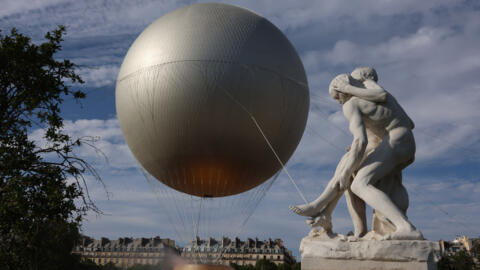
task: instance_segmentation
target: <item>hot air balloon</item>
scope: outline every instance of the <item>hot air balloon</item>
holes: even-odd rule
[[[204,3],[180,8],[161,17],[145,29],[130,47],[119,72],[116,88],[116,106],[120,126],[128,145],[139,163],[158,180],[175,189],[195,196],[216,197],[237,194],[253,188],[272,176],[281,166],[248,113],[255,117],[283,163],[287,162],[298,144],[305,128],[309,106],[309,95],[306,77],[302,63],[293,46],[277,27],[264,18],[248,10],[224,4]]]
[[[120,127],[130,149],[142,167],[163,184],[173,189],[177,197],[186,194],[192,198],[217,198],[241,194],[248,190],[249,196],[245,208],[257,203],[261,196],[271,183],[265,184],[290,158],[297,146],[305,129],[309,108],[309,91],[304,69],[296,50],[282,32],[268,20],[251,11],[231,5],[215,3],[202,3],[179,8],[157,19],[142,32],[131,46],[121,66],[116,85],[116,108]],[[246,211],[245,217],[252,213]]]

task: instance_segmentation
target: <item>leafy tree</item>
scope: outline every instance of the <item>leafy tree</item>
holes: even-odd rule
[[[266,259],[261,259],[256,262],[255,267],[256,270],[277,270],[277,265],[274,263]]]
[[[114,263],[110,262],[106,264],[100,267],[102,268],[99,269],[104,270],[120,270],[120,268],[116,267]]]
[[[166,265],[159,264],[153,265],[144,264],[146,265],[140,264],[136,264],[132,266],[126,269],[129,270],[155,270],[168,269],[164,266]],[[172,268],[168,268],[169,270],[170,269]]]
[[[447,255],[442,257],[440,261],[438,263],[438,270],[471,270],[475,269],[475,264],[471,255],[465,251],[461,250],[451,255]]]
[[[86,96],[82,91],[73,91],[68,83],[83,83],[82,79],[74,72],[75,65],[68,60],[56,60],[53,55],[60,50],[65,29],[62,25],[53,31],[45,34],[46,41],[39,45],[33,44],[30,38],[13,29],[5,36],[0,31],[0,262],[2,269],[32,269],[74,269],[80,260],[70,253],[79,235],[79,227],[84,213],[89,209],[97,210],[89,198],[85,183],[84,175],[89,172],[98,178],[98,176],[88,163],[73,154],[74,148],[82,144],[91,142],[89,138],[72,139],[62,131],[63,123],[60,106],[65,96],[71,96],[77,101]],[[43,131],[43,139],[46,145],[37,145],[28,135],[35,127]],[[76,205],[76,199],[84,202]]]
[[[235,263],[230,263],[230,265],[229,263],[230,267],[234,269],[235,270],[243,270],[243,267]]]
[[[475,239],[472,246],[471,252],[474,258],[480,263],[480,239]]]
[[[117,270],[121,270],[113,265],[114,266],[110,266],[110,264],[104,265],[98,265],[94,262],[88,259],[82,258],[79,263],[73,270]]]
[[[279,269],[277,270],[291,270],[291,268],[292,268],[290,264],[280,263],[282,264],[279,264],[277,268]]]
[[[254,266],[250,264],[244,265],[242,266],[235,263],[230,263],[230,266],[235,270],[300,270],[300,263],[292,264],[294,265],[286,264],[282,263],[277,266],[277,265],[269,260],[265,259],[261,259],[256,262],[255,266]]]
[[[255,270],[255,266],[251,265],[253,264],[248,264],[244,266],[243,265],[243,270]]]

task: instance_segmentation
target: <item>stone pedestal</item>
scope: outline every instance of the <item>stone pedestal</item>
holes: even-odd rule
[[[381,270],[385,269],[392,270],[436,270],[440,252],[439,243],[425,240],[376,240],[375,237],[365,237],[358,241],[353,241],[342,235],[336,234],[316,233],[302,239],[300,250],[302,258],[301,265],[302,270]]]

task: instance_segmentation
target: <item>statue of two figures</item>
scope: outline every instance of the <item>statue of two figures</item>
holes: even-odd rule
[[[334,237],[331,216],[336,204],[344,193],[346,197],[348,209],[354,225],[354,234],[346,238],[350,241],[378,239],[376,240],[423,240],[422,234],[409,221],[405,215],[409,204],[407,191],[402,183],[402,170],[414,161],[415,149],[415,141],[412,131],[414,124],[392,95],[377,84],[378,78],[376,71],[370,67],[358,67],[350,74],[341,74],[334,78],[329,87],[330,96],[342,105],[344,114],[349,122],[349,128],[353,136],[353,142],[338,164],[333,177],[323,192],[316,200],[303,205],[291,206],[291,210],[297,214],[309,217],[307,223],[314,228],[311,234],[324,234]],[[371,233],[367,228],[365,203],[374,209]],[[323,227],[321,233],[314,227]]]

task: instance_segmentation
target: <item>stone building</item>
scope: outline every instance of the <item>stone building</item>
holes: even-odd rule
[[[460,236],[462,237],[457,237],[452,241],[448,241],[440,240],[440,245],[442,253],[449,254],[451,255],[460,251],[464,251],[470,253],[474,243],[479,240],[476,238],[469,238],[466,236]]]
[[[181,256],[193,262],[214,263],[218,263],[226,265],[233,263],[240,265],[255,265],[256,261],[262,259],[266,259],[271,261],[278,265],[282,263],[289,264],[294,264],[296,261],[290,250],[285,247],[281,239],[270,239],[261,241],[257,239],[254,240],[249,238],[246,242],[236,238],[234,240],[224,237],[220,241],[212,238],[205,240],[196,239],[180,250]]]
[[[103,265],[111,262],[117,266],[124,268],[129,267],[135,264],[157,264],[165,260],[166,255],[174,253],[178,255],[178,251],[175,246],[175,241],[170,239],[163,239],[159,237],[151,238],[120,238],[117,240],[110,240],[106,238],[102,238],[97,240],[86,236],[84,236],[75,248],[73,252],[100,265]]]

